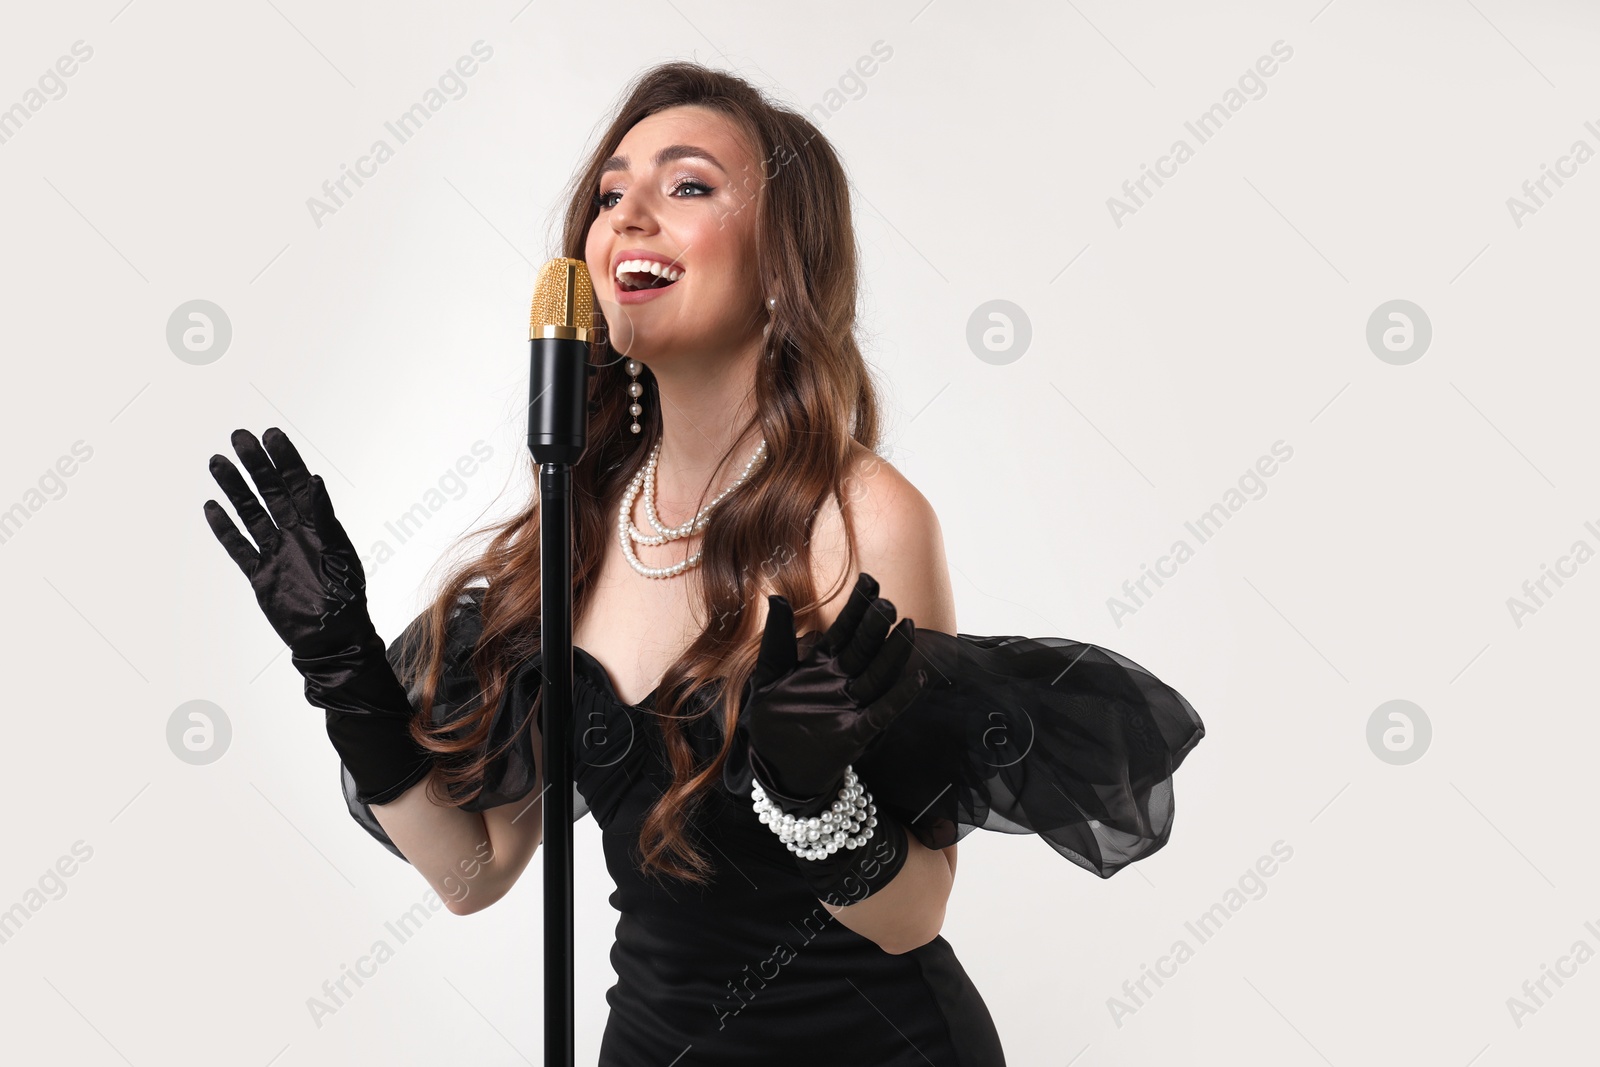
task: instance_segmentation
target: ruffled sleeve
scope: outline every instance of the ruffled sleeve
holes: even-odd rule
[[[533,746],[541,742],[537,722],[529,724],[539,692],[541,656],[536,653],[513,670],[492,722],[485,750],[492,752],[507,746],[487,764],[481,793],[460,805],[465,810],[477,812],[522,800],[532,792],[537,777]],[[442,676],[431,712],[435,725],[459,721],[477,705],[482,694],[469,659],[482,628],[481,604],[485,586],[469,588],[458,600],[448,624]],[[417,639],[426,621],[426,611],[413,620],[386,650],[391,665],[406,687],[414,709],[419,711],[421,664],[413,663]],[[357,823],[398,858],[407,859],[381,827],[368,804],[359,801],[351,773],[341,764],[342,788],[348,810]],[[574,821],[588,813],[588,806],[574,784]],[[459,786],[450,795],[464,795]]]
[[[897,818],[929,849],[948,847],[976,828],[1016,834],[1037,834],[1066,859],[1104,878],[1160,849],[1168,841],[1173,819],[1173,774],[1204,734],[1204,724],[1184,696],[1123,655],[1095,645],[1057,637],[955,635],[917,627],[910,667],[928,671],[927,688],[875,739],[854,768],[880,809]],[[729,777],[730,786],[748,794],[748,760],[740,760]]]

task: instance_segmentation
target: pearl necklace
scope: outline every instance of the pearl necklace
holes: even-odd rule
[[[641,563],[634,551],[632,542],[647,545],[657,545],[697,534],[708,525],[711,512],[731,493],[743,483],[766,455],[767,446],[764,438],[735,481],[709,502],[693,517],[677,527],[667,528],[656,513],[654,493],[656,471],[661,442],[653,447],[646,464],[630,481],[620,505],[617,524],[619,541],[625,558],[637,573],[650,578],[672,578],[698,564],[703,550],[696,550],[689,558],[667,567],[650,567]],[[632,521],[633,503],[642,490],[646,517],[658,535],[644,534]]]

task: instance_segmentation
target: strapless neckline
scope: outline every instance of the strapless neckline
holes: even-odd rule
[[[660,682],[637,704],[628,704],[622,700],[611,679],[609,671],[599,659],[580,646],[574,644],[574,677],[589,684],[607,698],[619,706],[633,710],[641,710],[651,705],[660,688]]]

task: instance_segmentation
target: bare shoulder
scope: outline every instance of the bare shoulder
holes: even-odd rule
[[[858,571],[868,572],[879,582],[880,595],[894,603],[899,617],[911,617],[918,626],[954,633],[957,624],[941,526],[933,506],[912,482],[883,457],[853,441],[852,464],[839,499],[831,499],[817,517],[812,533],[813,568],[818,591],[826,600],[817,612],[803,622],[799,630],[824,629],[836,618],[853,588]],[[842,510],[848,508],[857,538],[857,565],[846,574],[847,555]]]

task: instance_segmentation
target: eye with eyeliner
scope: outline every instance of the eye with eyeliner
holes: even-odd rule
[[[668,194],[674,194],[686,186],[693,186],[701,190],[695,197],[708,195],[714,191],[712,187],[696,178],[689,176],[683,176],[675,180]],[[592,203],[603,211],[615,206],[615,202],[607,202],[609,197],[622,195],[620,190],[611,190],[594,195]]]

